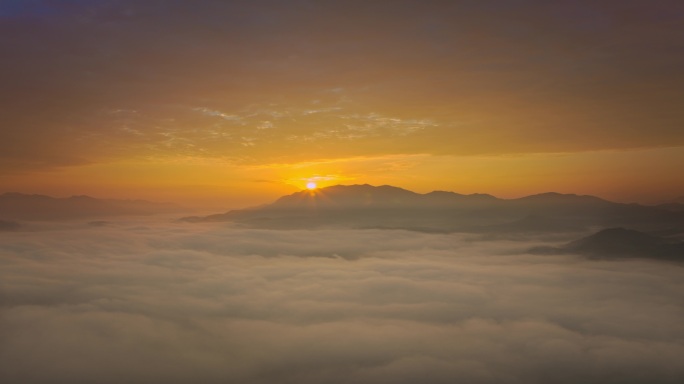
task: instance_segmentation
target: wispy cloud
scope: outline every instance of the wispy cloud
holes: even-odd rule
[[[377,113],[369,113],[364,115],[357,114],[341,115],[341,118],[350,121],[344,126],[351,131],[396,135],[404,136],[431,127],[436,127],[440,125],[435,122],[427,119],[403,119],[385,116]]]
[[[324,113],[342,110],[342,108],[340,107],[327,107],[329,108],[314,109],[310,109],[304,110],[300,113],[305,116],[310,115]]]
[[[244,118],[240,116],[231,114],[227,114],[219,111],[203,107],[192,108],[197,111],[207,116],[211,116],[218,117],[227,121],[244,124]]]

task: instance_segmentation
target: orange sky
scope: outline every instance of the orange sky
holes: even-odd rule
[[[684,32],[684,5],[680,2],[483,2],[397,1],[350,2],[167,2],[99,1],[59,4],[37,1],[30,6],[14,3],[0,6],[0,44],[6,58],[0,64],[3,87],[0,108],[0,190],[67,196],[73,194],[175,201],[191,205],[232,208],[262,203],[304,187],[310,179],[322,186],[355,183],[390,184],[421,192],[444,190],[512,197],[547,191],[593,194],[617,201],[663,202],[684,194],[684,91]]]

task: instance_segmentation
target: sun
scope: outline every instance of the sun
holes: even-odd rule
[[[315,182],[311,181],[306,184],[307,189],[312,190],[316,189],[317,188],[317,184]]]

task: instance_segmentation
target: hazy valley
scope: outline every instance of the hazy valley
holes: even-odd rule
[[[588,196],[545,194],[507,201],[486,195],[466,196],[445,192],[421,195],[395,187],[335,186],[286,196],[268,205],[203,217],[168,216],[165,205],[158,216],[126,216],[128,205],[120,211],[92,211],[100,200],[82,197],[89,205],[76,205],[72,199],[50,199],[50,211],[21,216],[18,204],[7,218],[23,217],[22,222],[3,221],[4,231],[0,235],[0,328],[4,331],[0,351],[0,376],[5,382],[48,383],[86,380],[90,383],[175,383],[194,382],[291,383],[444,383],[456,380],[474,383],[645,383],[678,383],[684,374],[676,363],[684,353],[682,243],[681,213],[657,207],[618,204]],[[45,212],[65,212],[60,203],[73,210],[62,221]],[[641,229],[604,229],[600,225],[627,225]]]

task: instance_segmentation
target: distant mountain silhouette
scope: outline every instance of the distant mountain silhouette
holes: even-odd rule
[[[231,221],[252,227],[285,229],[290,228],[350,227],[357,228],[393,228],[441,232],[458,231],[481,232],[515,232],[575,230],[593,226],[607,227],[628,225],[646,229],[664,229],[684,227],[684,214],[648,206],[615,203],[593,196],[552,193],[544,193],[516,199],[500,199],[490,195],[478,194],[465,195],[452,192],[438,191],[422,194],[389,185],[375,186],[365,185],[337,185],[313,191],[304,190],[279,198],[275,202],[257,207],[202,217],[187,217],[180,220],[192,222]]]
[[[305,208],[309,209],[364,208],[386,208],[446,206],[466,203],[489,202],[499,200],[491,195],[474,194],[470,195],[464,195],[452,192],[436,191],[425,194],[420,194],[397,187],[386,185],[376,187],[364,183],[364,185],[339,185],[323,188],[317,191],[311,191],[305,190],[281,197],[272,204],[268,205],[268,209],[288,209],[293,208],[300,209]]]
[[[416,229],[430,231],[445,231],[464,224],[456,211],[463,213],[476,211],[501,201],[493,196],[480,194],[466,195],[442,191],[420,194],[400,188],[386,185],[377,186],[365,185],[337,185],[313,191],[304,190],[279,198],[275,202],[257,207],[202,217],[187,217],[180,220],[192,222],[221,221],[231,221],[255,227],[284,229],[289,228],[309,228],[332,227]],[[479,219],[474,218],[466,224],[471,225],[479,224]]]
[[[661,237],[626,228],[608,228],[560,247],[538,247],[531,250],[533,253],[546,254],[574,253],[593,258],[609,259],[614,258],[640,258],[659,259],[677,261],[684,261],[684,242]]]
[[[43,195],[33,195],[18,193],[5,193],[0,196],[0,218],[14,220],[43,220],[66,219],[112,216],[133,215],[148,215],[162,213],[171,213],[180,211],[179,207],[173,204],[165,203],[156,203],[140,200],[126,200],[98,199],[87,196],[74,196],[67,198],[55,198]]]
[[[684,205],[683,203],[679,203],[673,202],[675,203],[666,203],[658,205],[656,206],[659,208],[663,210],[674,212],[684,212]]]
[[[664,242],[662,239],[639,231],[622,228],[608,228],[600,231],[594,234],[567,244],[564,248],[570,251],[584,254],[609,255],[637,255],[654,252],[657,246]]]

